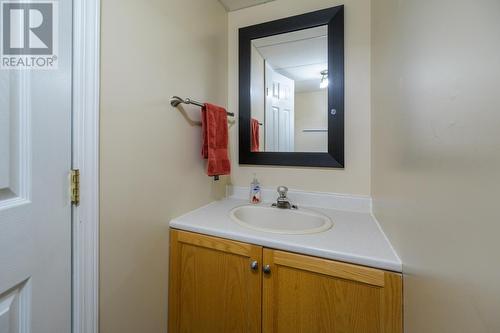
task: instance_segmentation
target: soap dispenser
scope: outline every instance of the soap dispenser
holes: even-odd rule
[[[254,174],[254,177],[252,182],[250,186],[250,203],[253,204],[259,204],[261,201],[261,189],[260,184],[256,176],[256,174]]]

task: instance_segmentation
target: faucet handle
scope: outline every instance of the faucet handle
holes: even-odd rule
[[[286,198],[287,196],[288,188],[285,186],[279,186],[277,189],[278,194],[279,192],[279,197],[282,198]]]

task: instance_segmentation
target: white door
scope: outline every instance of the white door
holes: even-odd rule
[[[58,34],[52,34],[57,45],[58,69],[0,69],[0,333],[71,333],[71,206],[69,192],[69,171],[71,167],[71,123],[72,101],[71,97],[72,69],[72,0],[56,1],[59,5],[54,7],[52,24],[58,27]],[[37,47],[44,47],[43,40],[35,38],[27,25],[38,25],[46,18],[35,10],[28,13],[21,7],[12,17],[17,17],[18,30],[27,29],[17,44],[31,43]]]
[[[265,126],[265,151],[272,152],[294,152],[294,92],[295,82],[283,75],[277,72],[266,62],[265,69],[266,95]]]

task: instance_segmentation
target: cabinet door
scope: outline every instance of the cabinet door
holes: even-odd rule
[[[261,332],[261,289],[262,279],[260,267],[262,256],[262,248],[258,246],[186,232],[171,230],[170,259],[169,314],[169,333],[219,333],[230,332],[253,333]],[[258,261],[259,267],[253,270],[252,265],[254,261]]]
[[[280,251],[264,249],[264,265],[270,265],[270,273],[264,274],[263,283],[263,333],[292,333],[297,332],[312,333],[402,333],[402,283],[400,275],[369,268]]]

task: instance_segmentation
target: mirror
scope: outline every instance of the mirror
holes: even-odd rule
[[[328,25],[251,40],[251,128],[250,139],[252,152],[328,152],[328,37]]]
[[[327,9],[265,23],[240,29],[239,66],[239,163],[244,164],[332,167],[344,168],[344,26],[343,5]]]

